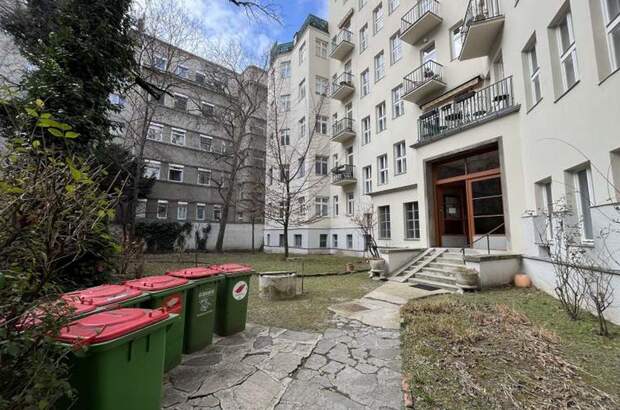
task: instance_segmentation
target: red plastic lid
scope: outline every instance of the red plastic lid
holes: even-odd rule
[[[250,272],[254,271],[252,267],[248,265],[232,263],[228,263],[230,264],[213,265],[211,268],[219,270],[220,272],[227,273]]]
[[[125,282],[125,285],[139,290],[152,292],[165,290],[181,286],[187,284],[189,280],[182,278],[177,278],[177,277],[162,275],[164,276],[155,276],[147,277]]]
[[[222,273],[221,271],[212,267],[198,267],[194,268],[189,268],[177,271],[167,272],[166,275],[182,278],[191,279],[198,279],[217,275]]]
[[[133,308],[125,308],[97,313],[78,320],[61,329],[59,340],[71,343],[92,344],[104,342],[120,338],[128,334],[163,320],[169,317],[168,313],[162,310],[137,309]]]
[[[63,295],[63,299],[70,301],[77,301],[82,304],[91,305],[98,307],[121,302],[134,298],[141,295],[142,291],[123,285],[102,285],[100,286],[94,287],[70,293]]]
[[[17,327],[23,329],[27,329],[38,325],[42,322],[41,318],[45,316],[47,312],[51,310],[54,315],[58,315],[58,317],[69,314],[73,317],[80,316],[95,310],[97,308],[92,305],[85,305],[78,302],[80,301],[66,300],[63,299],[68,309],[60,308],[57,302],[41,305],[30,311],[25,313],[23,317],[18,321]]]

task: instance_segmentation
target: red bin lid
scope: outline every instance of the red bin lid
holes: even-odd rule
[[[219,270],[220,272],[227,273],[250,272],[254,270],[251,266],[243,264],[229,263],[230,264],[212,265],[211,268]]]
[[[136,297],[141,295],[142,291],[123,285],[103,285],[95,287],[89,288],[82,290],[69,293],[63,295],[63,299],[71,301],[78,301],[83,304],[99,307],[115,303],[119,303]]]
[[[217,275],[223,273],[219,270],[215,269],[212,267],[197,267],[193,268],[189,268],[177,271],[167,272],[166,275],[180,278],[191,279],[197,279],[204,278]]]
[[[34,326],[38,326],[42,322],[41,318],[51,309],[58,310],[57,312],[59,316],[65,313],[58,308],[59,303],[52,303],[41,305],[26,313],[24,315],[19,321],[17,326],[22,329],[28,329]],[[77,301],[63,299],[70,312],[72,317],[77,317],[95,310],[97,308],[92,305],[85,305]]]
[[[152,276],[124,282],[126,286],[144,291],[152,292],[170,289],[187,284],[190,281],[186,279],[163,275],[164,276]]]
[[[168,313],[162,310],[155,310],[131,308],[120,309],[102,312],[91,315],[73,322],[61,329],[58,340],[70,343],[94,344],[114,340],[163,320],[169,317]]]

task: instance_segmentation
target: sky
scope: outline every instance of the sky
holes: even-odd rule
[[[308,14],[312,13],[320,17],[326,18],[328,0],[266,0],[273,4],[281,18],[281,24],[269,18],[252,18],[245,15],[242,11],[227,0],[184,0],[190,12],[197,17],[202,27],[206,38],[226,43],[232,40],[240,39],[247,52],[254,55],[257,60],[268,51],[276,40],[280,43],[291,41],[294,34],[301,26]]]

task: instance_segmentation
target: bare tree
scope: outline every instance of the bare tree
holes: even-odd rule
[[[363,236],[365,243],[365,252],[367,251],[373,259],[380,259],[380,254],[374,236],[378,221],[375,215],[374,207],[370,204],[362,204],[354,214],[350,218],[352,222],[356,225]]]
[[[262,15],[274,20],[280,22],[280,17],[275,5],[271,2],[259,0],[226,0],[229,2],[239,7],[243,8],[247,15],[254,18],[259,17],[257,16]]]

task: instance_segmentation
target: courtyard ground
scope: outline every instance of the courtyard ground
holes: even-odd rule
[[[465,408],[620,408],[620,327],[611,326],[612,338],[597,336],[597,323],[591,315],[577,322],[568,319],[556,300],[537,290],[502,289],[471,294],[439,296],[426,300],[410,302],[402,311],[405,326],[402,332],[403,373],[409,380],[417,409],[434,408],[458,409]]]

